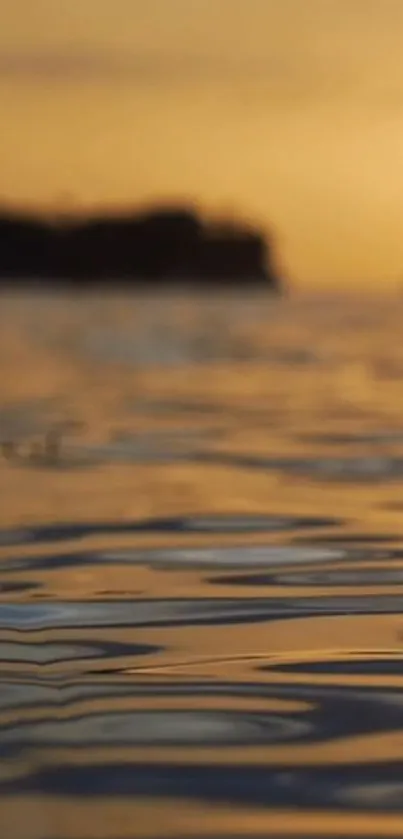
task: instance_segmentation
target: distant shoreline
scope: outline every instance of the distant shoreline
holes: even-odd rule
[[[93,285],[109,285],[141,288],[173,286],[184,288],[267,288],[278,293],[281,284],[272,264],[271,246],[259,230],[233,222],[210,223],[204,220],[192,209],[185,207],[164,207],[130,214],[50,222],[35,217],[4,211],[0,213],[0,285],[32,286],[37,285],[89,288]]]

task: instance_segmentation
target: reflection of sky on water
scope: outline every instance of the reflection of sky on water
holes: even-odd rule
[[[325,615],[354,615],[399,614],[403,609],[403,595],[377,595],[371,596],[339,596],[287,598],[257,598],[251,599],[233,598],[150,600],[73,602],[17,604],[6,603],[0,604],[0,628],[21,630],[69,627],[135,626],[139,627],[170,626],[209,624],[214,625],[240,623],[277,621]]]
[[[46,524],[24,529],[0,530],[0,547],[21,544],[67,541],[79,539],[94,535],[123,535],[127,533],[182,533],[239,533],[280,532],[290,530],[324,528],[340,525],[341,521],[336,518],[300,516],[302,517],[268,515],[262,516],[213,515],[210,517],[202,516],[179,516],[120,521],[73,522]]]
[[[154,827],[127,820],[130,839],[148,834],[188,837],[248,835],[234,809],[258,819],[261,836],[277,836],[265,817],[295,817],[293,832],[285,825],[280,835],[309,836],[309,818],[330,818],[323,829],[317,820],[315,836],[351,835],[349,819],[354,813],[356,834],[367,835],[373,818],[382,816],[381,836],[390,834],[388,818],[403,813],[400,739],[403,728],[401,629],[403,568],[402,490],[401,306],[328,305],[305,301],[227,305],[191,304],[186,316],[177,301],[131,305],[126,301],[41,302],[38,296],[26,309],[17,302],[0,311],[0,350],[20,371],[19,385],[8,391],[0,408],[0,439],[11,433],[21,446],[22,461],[1,460],[0,587],[0,809],[34,800],[39,813],[67,799],[70,818],[47,833],[60,839],[82,836],[82,807],[147,806],[164,820]],[[66,420],[60,464],[27,457],[30,445],[43,442],[45,432]],[[36,397],[22,371],[27,367],[46,388],[45,361],[51,365],[52,396]],[[175,818],[198,804],[211,825],[205,830],[202,818],[176,830]],[[110,830],[102,814],[103,839],[120,839],[116,817]],[[215,831],[217,812],[211,805],[227,808],[229,821]],[[12,317],[15,348],[5,338]]]

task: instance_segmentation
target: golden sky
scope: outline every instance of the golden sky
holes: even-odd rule
[[[344,281],[365,284],[378,278],[391,284],[403,278],[403,0],[15,0],[0,5],[0,197],[7,200],[59,206],[67,199],[78,206],[188,196],[206,207],[237,212],[275,230],[281,261],[291,279],[302,284]]]

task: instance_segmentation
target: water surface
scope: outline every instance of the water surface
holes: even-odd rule
[[[39,293],[31,297],[3,296],[0,314],[0,436],[5,455],[0,463],[0,825],[9,839],[91,839],[299,837],[403,836],[403,352],[400,338],[403,303],[398,299],[309,298],[281,301],[260,297],[197,298],[193,296],[78,298]],[[63,446],[44,450],[43,439],[55,428]]]

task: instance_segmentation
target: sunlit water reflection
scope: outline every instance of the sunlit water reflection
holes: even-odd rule
[[[198,298],[175,295],[164,298],[63,298],[39,293],[35,297],[3,298],[0,314],[0,437],[4,456],[0,464],[0,835],[13,839],[162,839],[166,837],[403,837],[403,350],[400,339],[403,303],[396,299],[342,299]],[[56,444],[46,445],[47,434],[56,428]]]

